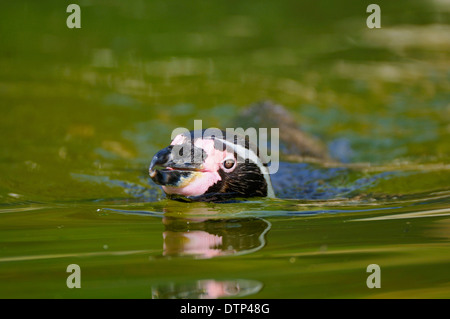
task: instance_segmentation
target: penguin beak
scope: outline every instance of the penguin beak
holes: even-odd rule
[[[149,175],[155,183],[163,186],[182,187],[186,186],[189,182],[203,170],[203,164],[207,154],[200,148],[196,147],[191,144],[184,144],[182,145],[170,145],[156,153],[151,162],[149,169]]]

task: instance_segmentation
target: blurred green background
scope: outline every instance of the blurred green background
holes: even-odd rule
[[[381,29],[368,29],[366,8],[372,1],[152,1],[77,1],[81,9],[81,30],[66,27],[68,1],[20,1],[0,3],[0,297],[152,297],[155,277],[159,279],[158,287],[174,282],[246,278],[263,284],[253,297],[287,298],[294,297],[449,297],[449,211],[450,97],[450,5],[448,1],[377,1],[381,8]],[[227,125],[243,107],[264,99],[285,105],[305,131],[317,136],[351,163],[368,162],[382,170],[398,173],[358,191],[365,194],[363,201],[321,202],[288,201],[239,204],[221,207],[189,204],[187,208],[164,199],[160,189],[150,184],[145,172],[154,153],[169,143],[171,131],[177,127],[193,128],[193,119],[202,119],[204,127]],[[118,214],[104,208],[159,212],[204,211],[235,215],[236,210],[270,222],[266,247],[252,254],[205,260],[161,258],[163,243],[161,216]],[[365,266],[382,259],[392,282],[376,292],[365,288]],[[348,219],[378,216],[387,210],[393,213],[434,212],[432,217],[346,224]],[[75,292],[65,287],[65,266],[78,261],[86,275],[83,288]],[[371,177],[373,170],[355,173],[360,177]],[[354,178],[330,181],[352,185]],[[308,252],[324,254],[299,260]],[[130,258],[120,252],[139,252]],[[88,255],[100,251],[107,255]]]

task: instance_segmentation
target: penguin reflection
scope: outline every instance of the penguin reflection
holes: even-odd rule
[[[162,221],[164,226],[163,237],[163,256],[169,257],[176,256],[190,256],[196,258],[212,258],[218,256],[247,254],[257,251],[265,246],[265,235],[270,230],[271,224],[266,220],[254,217],[246,218],[219,218],[223,213],[205,205],[199,204],[184,211],[182,218],[177,214],[178,210],[168,207],[164,208],[165,216]],[[152,298],[188,298],[213,299],[227,297],[240,297],[254,294],[259,292],[263,286],[261,282],[254,280],[231,278],[227,280],[219,280],[212,278],[191,281],[169,282],[160,281],[152,285]]]
[[[226,255],[236,255],[252,253],[264,247],[265,243],[265,235],[270,228],[271,224],[266,220],[259,218],[243,218],[221,219],[164,217],[163,222],[165,229],[163,233],[164,244],[163,245],[163,256],[193,256],[197,258],[209,258]]]
[[[205,279],[203,280],[186,281],[176,282],[159,282],[152,285],[152,299],[214,299],[228,297],[242,297],[258,293],[263,288],[263,284],[257,280],[235,279],[225,280]]]

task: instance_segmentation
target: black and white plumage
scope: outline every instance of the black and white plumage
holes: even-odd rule
[[[232,198],[265,197],[275,197],[267,164],[260,154],[257,147],[249,142],[248,138],[238,135],[227,136],[226,132],[217,130],[211,133],[206,130],[201,131],[193,131],[176,136],[168,147],[160,151],[153,157],[149,170],[150,176],[155,183],[161,185],[168,197],[177,199],[184,198],[193,200],[214,201]]]
[[[352,171],[352,175],[358,179],[336,185],[335,180],[346,180],[353,166],[332,160],[324,143],[301,130],[287,110],[283,107],[269,102],[262,102],[245,109],[227,126],[263,128],[279,127],[280,158],[279,169],[276,174],[269,175],[266,159],[262,157],[257,147],[241,136],[226,139],[225,133],[221,131],[216,134],[221,136],[204,135],[205,131],[190,131],[175,137],[170,146],[158,152],[152,160],[149,171],[151,179],[161,186],[169,198],[208,201],[217,201],[233,198],[265,197],[274,198],[276,193],[278,198],[305,199],[323,199],[347,197],[370,185],[389,173],[382,173],[369,177],[360,170]],[[192,145],[189,151],[190,156],[179,157],[180,147]],[[224,168],[225,160],[237,161],[231,169]],[[276,189],[275,193],[272,182]]]

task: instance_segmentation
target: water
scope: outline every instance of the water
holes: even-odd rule
[[[65,26],[66,8],[47,1],[5,4],[0,14],[0,145],[0,296],[34,298],[219,298],[223,297],[246,298],[450,298],[449,121],[450,117],[449,6],[445,1],[378,2],[382,10],[382,30],[370,30],[365,26],[365,5],[344,1],[337,7],[329,2],[261,1],[254,3],[183,1],[82,2],[82,29],[70,30]],[[267,98],[285,106],[305,131],[320,138],[343,164],[337,168],[284,162],[283,169],[298,169],[297,178],[274,177],[279,199],[228,203],[181,203],[167,200],[146,174],[153,153],[169,143],[171,131],[177,127],[193,128],[193,119],[202,119],[204,127],[225,127],[245,106]],[[67,265],[78,264],[82,270],[81,289],[67,289]],[[368,289],[366,267],[377,263],[381,269],[381,289]]]

